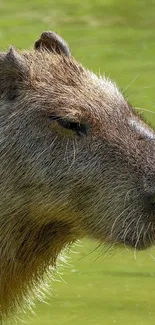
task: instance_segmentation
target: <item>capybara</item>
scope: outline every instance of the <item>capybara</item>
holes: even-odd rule
[[[44,32],[39,40],[35,42],[34,49],[29,51],[17,51],[11,47],[7,53],[0,52],[0,203],[0,303],[1,321],[9,317],[24,304],[30,304],[32,293],[37,294],[44,277],[56,264],[57,257],[64,247],[85,236],[95,239],[102,244],[125,245],[138,249],[145,249],[155,242],[155,137],[154,132],[135,111],[112,81],[88,71],[72,57],[68,46],[64,40],[53,32]]]

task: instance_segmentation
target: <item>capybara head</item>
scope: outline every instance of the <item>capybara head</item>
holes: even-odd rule
[[[114,83],[106,78],[100,77],[82,67],[71,55],[67,44],[55,33],[45,32],[35,44],[34,50],[18,52],[11,47],[8,53],[0,53],[0,189],[1,193],[0,216],[0,304],[2,318],[14,311],[15,307],[19,306],[24,296],[27,304],[29,294],[38,282],[42,281],[45,272],[55,265],[56,258],[64,246],[84,236],[92,237],[101,243],[123,244],[139,249],[144,249],[155,242],[155,133],[139,116],[127,101]]]

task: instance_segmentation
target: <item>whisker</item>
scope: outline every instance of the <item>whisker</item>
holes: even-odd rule
[[[155,259],[155,258],[150,252],[149,255],[154,261]]]
[[[76,153],[76,149],[74,139],[73,142],[73,158],[68,170],[70,170],[73,165],[75,161]]]
[[[143,235],[143,240],[145,246],[146,240],[146,235],[152,223],[150,221],[148,225],[148,226],[145,231]]]
[[[135,222],[135,218],[132,218],[131,220],[125,229],[123,236],[123,238],[124,246],[125,246],[127,250],[129,250],[128,247],[127,247],[125,242],[126,240],[127,235],[129,234],[131,225]],[[127,217],[124,222],[124,226],[125,226],[125,222],[127,222],[127,220],[131,217],[129,216],[136,212],[134,209],[127,215]]]
[[[41,152],[37,157],[38,160],[41,156],[43,154],[47,151],[50,149],[48,148],[52,148],[52,147],[55,142],[57,138],[57,136],[56,136],[50,145]]]
[[[78,259],[77,261],[81,261],[82,259],[87,257],[91,254],[94,253],[98,248],[99,250],[99,246],[100,248],[102,244],[100,242],[97,246],[88,253]]]
[[[113,244],[113,243],[111,244],[105,244],[103,247],[102,251],[101,251],[100,255],[99,255],[95,258],[95,262],[101,258],[102,260],[103,261],[112,256],[110,255],[116,251],[116,249]]]
[[[135,81],[136,79],[137,81],[137,79],[140,75],[141,74],[137,74],[129,84],[123,91],[123,94],[125,94],[125,93],[129,88]]]
[[[142,112],[145,111],[155,115],[155,111],[154,111],[147,109],[136,107],[134,108],[137,110],[141,110]]]
[[[115,226],[117,222],[120,218],[129,208],[128,206],[127,208],[122,211],[114,221],[113,226],[112,224],[110,235],[110,239],[112,239],[113,231]]]
[[[143,223],[140,231],[135,245],[134,254],[134,259],[137,260],[136,251],[137,251],[137,247],[139,240],[141,234],[143,230],[145,225]]]
[[[68,165],[68,156],[67,152],[69,141],[69,140],[68,138],[66,145],[64,156],[63,160],[64,158],[64,162],[66,158],[66,160]]]

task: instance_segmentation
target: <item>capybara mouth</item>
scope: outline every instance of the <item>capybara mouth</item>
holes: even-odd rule
[[[123,248],[123,246],[128,247],[132,249],[138,250],[140,250],[138,251],[147,249],[153,245],[155,241],[155,226],[154,222],[151,222],[151,221],[145,224],[146,223],[144,223],[136,227],[133,227],[133,229],[127,227],[126,229],[122,229],[124,230],[120,232],[122,233],[115,238],[111,239],[111,243],[114,243],[114,245],[119,246],[121,245]],[[126,230],[129,229],[128,231]]]
[[[117,244],[122,246],[122,247],[124,246],[129,248],[134,249],[141,251],[146,249],[152,246],[153,243],[152,242],[148,240],[147,242],[146,239],[144,243],[143,238],[142,239],[138,238],[139,239],[132,240],[132,238],[125,238],[125,240],[120,241],[119,240]]]

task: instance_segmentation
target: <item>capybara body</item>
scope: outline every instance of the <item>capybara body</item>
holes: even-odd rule
[[[155,143],[154,132],[136,113],[126,100],[113,82],[102,77],[98,77],[84,68],[72,58],[68,46],[60,37],[53,33],[45,32],[35,44],[35,50],[18,52],[12,48],[6,53],[0,53],[0,190],[1,194],[0,207],[0,301],[1,321],[10,315],[21,306],[24,301],[29,305],[29,295],[33,292],[38,292],[38,288],[47,272],[55,266],[58,255],[65,246],[84,236],[92,237],[101,243],[124,244],[139,249],[145,249],[155,241]]]

